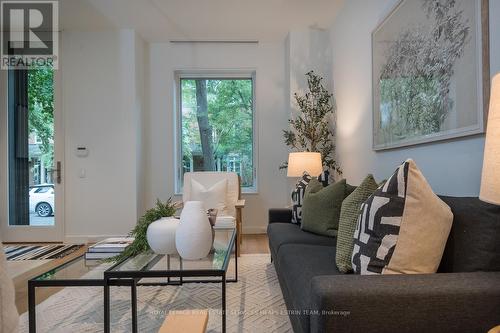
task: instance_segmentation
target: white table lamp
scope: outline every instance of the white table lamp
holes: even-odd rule
[[[293,152],[289,154],[288,163],[287,173],[287,177],[300,177],[306,172],[310,175],[316,177],[322,173],[323,169],[321,157],[321,154],[316,152]]]
[[[480,194],[479,196],[480,200],[493,204],[500,205],[500,73],[493,78],[492,83],[490,102],[488,121],[485,144],[482,176]]]

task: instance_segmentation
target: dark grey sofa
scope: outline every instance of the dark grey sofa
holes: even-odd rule
[[[421,275],[389,275],[367,276],[339,273],[335,264],[336,239],[302,231],[299,226],[290,223],[291,211],[287,209],[270,209],[269,214],[268,236],[272,260],[275,266],[294,332],[468,332],[485,332],[500,324],[500,206],[489,205],[474,198],[441,197],[451,208],[454,214],[453,225],[438,273]]]

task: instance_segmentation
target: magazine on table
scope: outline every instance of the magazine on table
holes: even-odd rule
[[[89,247],[88,252],[93,253],[93,252],[104,253],[120,253],[129,245],[134,241],[134,237],[118,237],[114,238],[108,238],[93,245]]]

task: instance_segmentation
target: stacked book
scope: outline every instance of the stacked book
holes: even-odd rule
[[[235,228],[236,225],[235,218],[231,216],[217,216],[216,221],[216,222],[213,228],[216,229],[222,229]]]
[[[129,245],[134,241],[134,237],[117,237],[115,238],[108,238],[93,245],[89,246],[88,250],[85,255],[85,259],[88,261],[99,261],[108,258],[113,257],[119,254]]]

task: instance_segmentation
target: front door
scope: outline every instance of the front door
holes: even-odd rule
[[[59,115],[58,96],[56,92],[57,72],[50,67],[39,67],[26,70],[11,70],[3,73],[3,79],[7,84],[7,103],[2,121],[6,120],[3,127],[6,132],[3,138],[4,142],[2,156],[4,160],[2,164],[8,167],[2,178],[6,180],[1,185],[7,198],[2,211],[1,226],[2,238],[3,242],[40,242],[59,241],[63,240],[62,171],[61,120]]]

